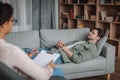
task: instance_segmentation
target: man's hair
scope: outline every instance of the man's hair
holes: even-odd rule
[[[13,13],[13,7],[9,4],[0,2],[0,25],[2,25],[12,17]]]
[[[93,28],[89,31],[96,30],[98,31],[98,35],[101,39],[104,35],[105,37],[105,34],[103,30],[99,28]]]

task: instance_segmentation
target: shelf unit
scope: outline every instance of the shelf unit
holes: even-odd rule
[[[120,1],[118,0],[59,0],[59,29],[66,29],[79,28],[88,27],[90,28],[99,27],[105,31],[107,29],[111,30],[110,31],[109,36],[107,41],[111,44],[115,46],[116,48],[116,57],[120,57]]]

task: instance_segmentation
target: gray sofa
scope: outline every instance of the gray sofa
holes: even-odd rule
[[[13,32],[9,34],[6,38],[7,41],[22,48],[32,48],[37,47],[35,48],[45,47],[47,48],[52,47],[56,44],[58,40],[62,40],[67,44],[71,42],[79,40],[83,41],[86,40],[87,35],[90,30],[88,29],[90,28],[84,28],[82,29],[77,29],[61,30],[46,29],[42,29],[39,31],[34,31],[18,32]],[[65,77],[65,78],[70,79],[82,78],[87,77],[102,75],[107,74],[113,73],[115,69],[115,47],[107,43],[105,43],[99,56],[95,58],[88,61],[83,62],[78,64],[72,63],[63,64],[59,64],[56,66],[60,68],[64,71]]]

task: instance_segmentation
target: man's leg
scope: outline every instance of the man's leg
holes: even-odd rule
[[[64,71],[63,73],[62,69],[59,68],[55,68],[53,72],[53,75],[51,76],[59,76],[64,77]]]

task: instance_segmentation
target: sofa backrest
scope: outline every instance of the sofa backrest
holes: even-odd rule
[[[53,29],[41,29],[40,31],[40,35],[41,39],[40,37],[41,45],[41,47],[46,47],[47,48],[55,46],[56,44],[59,40],[62,40],[66,43],[64,44],[69,44],[71,42],[75,41],[79,41],[79,40],[83,41],[87,39],[87,35],[90,30],[89,28],[83,28],[81,29],[66,29],[62,30],[64,29],[59,30]]]
[[[6,39],[6,41],[13,44],[18,46],[22,48],[39,48],[40,46],[40,40],[39,35],[39,31],[25,31],[21,32],[13,32],[7,35],[5,39]]]

